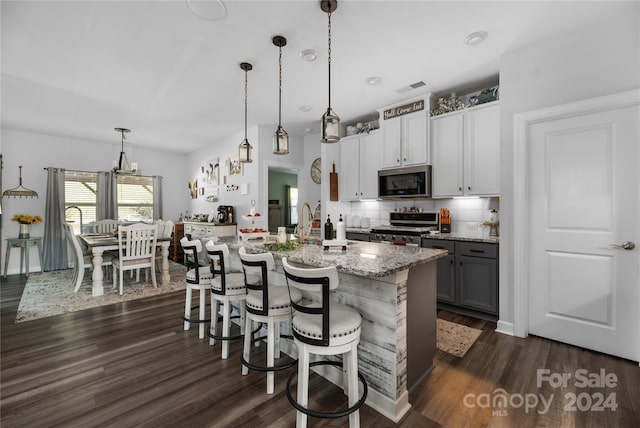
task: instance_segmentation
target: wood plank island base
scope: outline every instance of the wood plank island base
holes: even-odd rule
[[[446,250],[427,249],[350,241],[345,251],[333,250],[325,251],[321,246],[307,245],[292,251],[273,252],[276,263],[276,272],[273,281],[281,285],[286,285],[281,260],[285,255],[290,263],[303,267],[337,266],[341,283],[332,296],[335,301],[351,306],[359,311],[363,318],[360,344],[358,348],[358,367],[370,387],[366,403],[392,421],[398,422],[410,408],[409,391],[431,371],[436,344],[436,260],[446,255]],[[242,245],[250,252],[265,252],[261,245],[234,240],[223,240],[230,246],[232,269],[242,270],[237,250]],[[342,385],[342,372],[331,366],[321,366],[319,373],[337,385]],[[288,340],[280,342],[283,351],[295,357],[295,346]],[[283,333],[287,332],[287,327],[283,326]]]

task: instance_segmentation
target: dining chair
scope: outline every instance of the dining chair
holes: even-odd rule
[[[114,233],[118,229],[121,224],[121,222],[117,220],[113,219],[104,219],[102,220],[97,220],[88,224],[91,232],[96,233]]]
[[[123,271],[128,270],[132,271],[146,268],[150,268],[145,271],[145,278],[148,282],[148,272],[150,271],[154,288],[157,288],[155,266],[155,251],[157,236],[157,226],[141,223],[136,223],[131,225],[119,227],[118,236],[118,258],[112,261],[115,286],[116,270],[119,270],[119,294],[123,295]],[[139,281],[138,275],[135,281]]]
[[[88,268],[91,269],[93,266],[92,259],[93,257],[91,253],[85,254],[82,250],[79,240],[75,234],[70,224],[64,222],[62,223],[66,238],[72,249],[72,253],[74,262],[74,270],[72,282],[74,285],[74,292],[78,292],[84,277],[84,270]],[[107,254],[103,254],[103,258],[102,267],[112,265],[113,256]]]

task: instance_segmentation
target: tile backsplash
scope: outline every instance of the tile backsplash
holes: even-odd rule
[[[370,218],[371,227],[389,223],[389,213],[397,209],[401,210],[405,207],[415,207],[427,211],[438,211],[442,208],[448,208],[451,214],[452,224],[452,232],[480,236],[487,232],[481,224],[489,218],[490,209],[499,210],[499,198],[477,198],[463,198],[405,201],[371,201],[351,202],[351,214]]]

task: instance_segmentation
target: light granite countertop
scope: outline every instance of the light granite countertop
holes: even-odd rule
[[[447,250],[399,246],[357,241],[348,241],[347,250],[343,251],[337,247],[334,249],[324,250],[322,246],[316,245],[304,245],[293,251],[272,252],[276,258],[286,257],[290,261],[313,267],[322,267],[335,266],[339,272],[370,278],[381,278],[426,262],[430,262],[446,255]],[[237,248],[244,245],[248,252],[265,252],[261,243],[243,242],[235,240],[220,239],[231,248]]]

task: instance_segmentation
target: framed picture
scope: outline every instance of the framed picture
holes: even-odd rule
[[[233,155],[229,156],[229,175],[230,177],[235,176],[242,176],[243,174],[243,166],[241,162],[239,161],[238,154]]]
[[[189,193],[192,199],[197,199],[198,191],[197,179],[193,179],[188,182]]]
[[[205,187],[211,187],[219,185],[219,158],[213,158],[206,162],[204,167]]]

